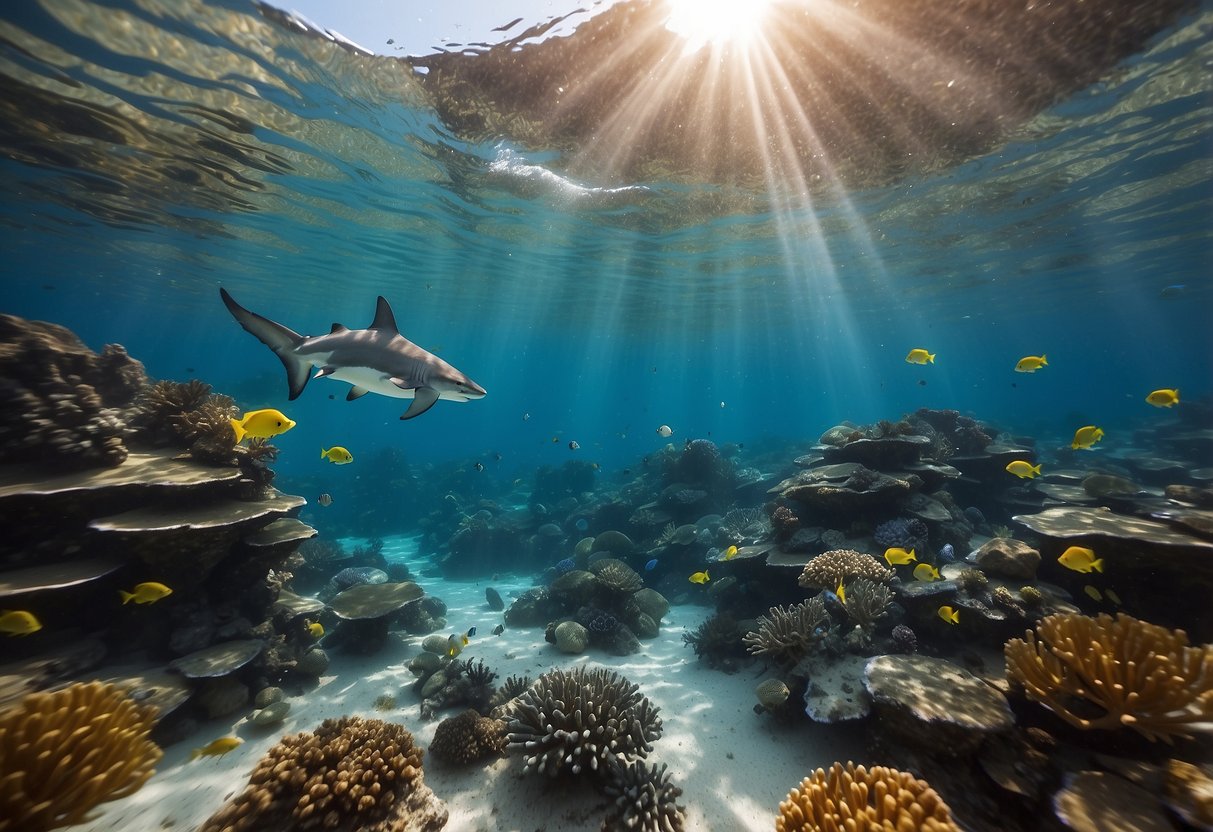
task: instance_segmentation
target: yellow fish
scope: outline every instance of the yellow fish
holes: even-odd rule
[[[937,615],[946,622],[952,624],[957,624],[959,621],[959,615],[957,610],[950,606],[946,605],[938,607]]]
[[[131,592],[119,591],[124,605],[132,601],[138,604],[150,604],[172,594],[172,589],[160,582],[144,582],[136,585]]]
[[[190,761],[205,756],[218,756],[220,757],[233,750],[242,744],[243,740],[237,737],[222,737],[211,742],[205,746],[194,749],[190,756]]]
[[[41,623],[32,613],[22,610],[6,610],[0,612],[0,631],[10,636],[27,636],[43,628]]]
[[[462,651],[470,642],[468,636],[464,635],[451,635],[448,639],[448,656],[453,657],[459,655]]]
[[[921,581],[932,581],[939,580],[941,576],[939,572],[934,566],[924,563],[920,563],[913,569],[913,575],[916,580]]]
[[[1089,449],[1095,444],[1101,440],[1105,434],[1102,429],[1096,426],[1085,426],[1078,429],[1075,434],[1071,445],[1072,449]]]
[[[907,552],[904,548],[898,547],[890,547],[884,552],[884,557],[890,565],[903,565],[916,560],[915,549],[911,549]]]
[[[1179,403],[1179,389],[1158,389],[1150,393],[1145,400],[1150,404],[1156,407],[1171,407]]]
[[[840,580],[835,592],[839,599],[841,603],[846,604],[846,598],[845,587],[842,581]]]
[[[321,455],[321,459],[328,459],[331,463],[339,465],[348,464],[353,461],[353,456],[346,448],[339,446],[334,446],[327,450],[322,448]]]
[[[928,353],[926,349],[916,348],[909,352],[905,359],[907,363],[919,364],[934,363],[935,358],[935,354]]]
[[[688,579],[690,582],[698,584],[707,584],[711,579],[707,570],[693,573]]]
[[[1033,478],[1041,474],[1041,468],[1040,464],[1033,466],[1030,462],[1022,460],[1015,460],[1007,465],[1005,470],[1014,475],[1020,478]]]
[[[1105,594],[1108,599],[1118,606],[1122,606],[1121,600],[1116,592],[1113,589],[1109,588],[1105,590]]]
[[[727,548],[723,554],[723,560],[730,560],[736,556],[738,552],[737,546],[732,545]]]
[[[1098,602],[1103,600],[1103,597],[1098,588],[1088,584],[1083,586],[1083,590],[1086,595]]]
[[[1014,368],[1016,372],[1025,373],[1033,373],[1042,367],[1048,367],[1047,356],[1043,354],[1040,356],[1026,356],[1020,359]]]
[[[286,432],[297,424],[276,409],[264,409],[246,413],[241,420],[233,419],[229,420],[235,432],[237,444],[247,437],[267,439]]]
[[[312,637],[318,639],[324,635],[325,631],[322,625],[318,622],[312,622],[307,624],[307,630]]]
[[[1067,568],[1080,573],[1103,572],[1103,560],[1096,558],[1094,551],[1090,548],[1075,546],[1070,546],[1058,557],[1058,562]]]

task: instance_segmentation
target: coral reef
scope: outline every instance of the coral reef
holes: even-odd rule
[[[1172,735],[1186,736],[1213,720],[1213,646],[1189,647],[1185,631],[1165,629],[1121,613],[1115,619],[1105,613],[1093,618],[1076,614],[1055,614],[1038,621],[1035,632],[1028,630],[1024,639],[1010,639],[1004,647],[1008,680],[1023,688],[1029,698],[1045,705],[1068,723],[1082,729],[1131,728],[1150,740],[1169,740]],[[1092,705],[1102,713],[1091,717],[1082,715]]]
[[[882,550],[891,547],[915,548],[921,551],[925,548],[928,540],[928,530],[926,524],[916,518],[910,518],[898,517],[880,524],[875,528],[873,536],[876,543]]]
[[[876,621],[884,616],[892,600],[893,593],[886,585],[863,578],[857,578],[846,588],[847,600],[844,606],[851,621],[869,633],[875,628]]]
[[[854,830],[858,832],[893,830],[900,832],[959,832],[959,827],[952,821],[949,809],[936,792],[925,782],[895,769],[875,765],[869,769],[849,762],[844,766],[837,762],[827,772],[819,768],[790,792],[787,800],[780,803],[775,825],[777,832],[814,832],[818,830]]]
[[[422,750],[414,744],[412,735],[401,725],[352,717],[325,720],[314,732],[286,736],[266,753],[252,771],[247,788],[217,812],[201,828],[200,832],[252,832],[265,829],[298,830],[316,827],[347,829],[374,829],[383,832],[405,828],[405,821],[415,824],[410,829],[440,829],[446,822],[447,812],[422,783]],[[427,816],[428,822],[417,824],[420,816]]]
[[[523,749],[525,771],[535,771],[553,777],[566,773],[579,774],[584,770],[597,771],[617,756],[627,759],[646,756],[652,748],[651,743],[662,735],[662,724],[657,708],[627,679],[605,669],[580,666],[571,671],[555,669],[543,675],[516,700],[509,722],[509,743]]]
[[[815,557],[808,562],[798,580],[799,585],[806,588],[824,588],[832,590],[845,579],[860,577],[879,582],[887,582],[893,579],[895,573],[881,565],[873,556],[848,549],[830,550]]]
[[[612,803],[602,826],[603,832],[615,832],[619,830],[639,830],[643,832],[683,832],[684,808],[675,803],[683,791],[671,783],[666,764],[654,768],[640,760],[628,764],[614,763],[609,766],[603,790]]]
[[[505,721],[482,716],[475,709],[469,709],[457,716],[446,719],[438,724],[429,749],[434,758],[456,764],[466,764],[488,757],[502,754],[509,742]]]
[[[615,558],[604,558],[589,564],[589,570],[596,575],[599,585],[608,591],[623,594],[630,594],[639,590],[644,586],[641,576],[625,563]]]
[[[745,634],[743,641],[751,654],[770,657],[777,662],[788,665],[795,664],[820,642],[829,619],[822,599],[820,595],[789,607],[778,606],[769,608],[768,615],[758,618],[758,629]]]
[[[907,654],[912,654],[917,652],[917,638],[913,630],[909,627],[903,624],[898,624],[892,628],[891,637],[896,650],[900,653]]]
[[[96,682],[72,685],[52,693],[36,693],[26,696],[17,706],[0,717],[0,830],[35,832],[81,823],[92,809],[100,803],[125,797],[137,791],[148,779],[163,753],[148,737],[154,723],[156,709],[139,706],[116,686]]]
[[[683,637],[684,644],[689,645],[693,648],[698,658],[707,660],[709,666],[714,668],[731,667],[734,660],[745,656],[746,652],[743,640],[744,633],[737,619],[727,613],[720,613],[705,620],[696,630],[684,632]]]

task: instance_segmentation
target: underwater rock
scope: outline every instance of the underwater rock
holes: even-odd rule
[[[285,589],[280,589],[274,607],[275,611],[286,612],[289,617],[293,619],[305,615],[314,615],[320,612],[325,608],[325,604],[318,600],[299,596]]]
[[[829,481],[817,475],[817,469],[804,472],[785,480],[771,491],[815,510],[832,513],[854,513],[866,509],[892,505],[897,499],[910,493],[914,488],[908,480],[860,467],[856,473],[842,482]]]
[[[1013,538],[992,538],[976,550],[973,557],[979,567],[990,574],[1029,580],[1034,578],[1041,559],[1040,552],[1023,542]]]
[[[423,641],[423,652],[414,657],[409,663],[408,668],[415,676],[422,677],[427,677],[439,669],[442,665],[442,659],[440,654],[426,648]]]
[[[873,470],[884,471],[898,470],[908,464],[918,461],[921,455],[931,444],[929,437],[910,434],[889,436],[877,438],[859,438],[840,445],[827,446],[823,452],[826,462],[831,464],[847,462],[858,463]]]
[[[589,635],[587,629],[575,621],[563,621],[555,627],[555,644],[563,653],[578,654],[584,652],[589,642]]]
[[[1202,488],[1194,486],[1178,484],[1170,484],[1165,487],[1164,492],[1166,497],[1171,500],[1182,502],[1205,508],[1213,508],[1213,488]]]
[[[294,669],[300,675],[311,678],[316,678],[320,676],[328,669],[329,659],[325,651],[319,648],[312,648],[299,658]]]
[[[659,627],[658,622],[646,613],[641,612],[628,622],[628,626],[639,639],[651,639],[656,638],[659,634]]]
[[[1082,487],[1085,492],[1093,497],[1099,498],[1116,497],[1130,497],[1138,493],[1139,487],[1134,483],[1126,478],[1108,474],[1093,474],[1082,480]]]
[[[670,603],[661,593],[651,588],[646,587],[636,592],[632,597],[633,602],[637,604],[643,613],[647,614],[655,621],[660,622],[668,612],[670,608]]]
[[[505,609],[505,605],[501,595],[494,587],[486,587],[486,600],[490,609],[494,611],[501,611]]]
[[[195,696],[195,700],[204,710],[209,718],[213,719],[229,715],[242,709],[248,704],[250,693],[248,686],[233,677],[205,679]]]
[[[422,642],[422,650],[427,653],[439,656],[446,656],[450,645],[449,636],[436,634],[425,637]]]
[[[281,688],[272,686],[264,688],[257,692],[253,700],[254,708],[263,709],[276,702],[284,701],[285,697],[285,693]]]
[[[169,667],[179,672],[187,678],[197,679],[222,677],[232,673],[250,662],[261,653],[265,645],[262,640],[251,639],[225,642],[187,655],[170,662]]]
[[[863,678],[867,657],[846,654],[836,657],[816,653],[803,658],[790,672],[788,677],[802,680],[806,686],[803,698],[805,714],[815,722],[829,724],[866,718],[871,712],[871,699],[864,687]]]
[[[331,601],[336,595],[345,590],[357,586],[369,584],[383,584],[388,582],[388,576],[385,571],[372,567],[348,567],[339,571],[329,580],[328,584],[317,593],[318,598],[325,602]]]
[[[1174,832],[1174,827],[1167,818],[1155,795],[1121,777],[1106,772],[1084,771],[1068,777],[1065,787],[1054,795],[1053,806],[1057,817],[1065,826],[1078,832],[1107,832],[1111,830],[1131,830],[1135,832]]]
[[[989,734],[1010,731],[1015,721],[1003,694],[966,670],[945,660],[921,656],[890,656],[876,657],[868,660],[863,676],[863,683],[881,720],[881,725],[914,747],[934,750],[947,755],[963,755],[977,748]]]
[[[290,712],[290,703],[286,701],[275,701],[254,712],[250,719],[252,723],[260,727],[266,727],[281,724]]]
[[[364,620],[381,618],[397,611],[405,605],[420,600],[425,591],[418,585],[412,582],[395,583],[363,584],[349,588],[339,594],[330,601],[329,606],[335,615],[346,620]]]
[[[520,628],[542,626],[552,617],[549,613],[560,605],[553,603],[547,588],[541,587],[532,587],[519,595],[504,613],[505,623],[512,628]]]

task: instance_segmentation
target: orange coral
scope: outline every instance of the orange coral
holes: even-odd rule
[[[844,766],[836,762],[828,772],[818,769],[789,793],[788,799],[780,804],[776,825],[777,832],[914,832],[961,832],[952,820],[949,809],[939,796],[926,782],[892,768],[874,766],[869,769],[849,762]]]

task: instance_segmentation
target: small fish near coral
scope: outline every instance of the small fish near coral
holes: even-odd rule
[[[1071,449],[1091,449],[1097,442],[1101,441],[1105,434],[1103,430],[1096,426],[1085,426],[1080,428],[1076,431],[1071,444]]]
[[[937,568],[929,564],[924,563],[920,563],[913,569],[913,576],[917,581],[928,582],[941,580],[940,574]]]
[[[835,593],[839,600],[844,606],[846,603],[846,598],[845,587],[842,581],[840,580],[836,588]]]
[[[689,576],[688,580],[693,583],[702,585],[707,584],[710,580],[710,576],[707,570],[703,571],[698,571]]]
[[[572,439],[568,444],[569,450],[577,450],[581,448],[578,442]]]
[[[1159,408],[1168,407],[1172,407],[1180,402],[1179,391],[1176,387],[1175,389],[1159,389],[1151,392],[1145,399],[1147,403]]]
[[[1048,367],[1047,356],[1043,354],[1040,356],[1025,356],[1018,361],[1015,367],[1015,372],[1024,373],[1034,373],[1042,367]]]
[[[923,365],[935,362],[935,353],[929,353],[926,349],[918,348],[914,348],[908,353],[905,360],[908,363]]]
[[[914,547],[908,551],[901,547],[888,547],[883,556],[886,561],[891,565],[904,565],[916,560],[916,553]]]
[[[1041,475],[1041,464],[1033,466],[1030,462],[1023,460],[1015,460],[1007,465],[1005,469],[1007,472],[1022,479],[1026,478],[1031,479]]]
[[[197,748],[192,751],[189,759],[192,761],[201,757],[212,756],[221,757],[243,744],[243,740],[237,737],[221,737],[204,746]]]
[[[352,453],[342,446],[334,446],[326,450],[322,448],[321,453],[321,459],[326,459],[333,464],[338,465],[350,464],[354,460]]]
[[[644,570],[647,572],[652,571],[658,566],[659,562],[658,558],[651,558],[644,566]]]
[[[306,628],[310,636],[316,639],[323,637],[325,631],[321,623],[317,622],[306,622]]]
[[[656,429],[656,433],[663,438],[669,438],[674,432],[670,426],[663,424]]]
[[[331,495],[327,493],[323,493],[318,496],[317,503],[323,507],[330,507],[333,503],[333,499]]]
[[[42,629],[42,625],[33,613],[23,610],[5,610],[0,612],[0,631],[11,637],[20,636],[27,636]]]
[[[944,622],[951,624],[959,624],[959,612],[949,605],[944,605],[937,608],[937,614]]]
[[[734,545],[730,545],[723,553],[723,560],[727,561],[733,559],[738,553],[738,547]]]
[[[1103,560],[1096,557],[1095,552],[1090,548],[1075,546],[1070,546],[1058,557],[1058,562],[1066,568],[1080,573],[1103,572]]]
[[[119,591],[120,596],[124,605],[133,601],[138,604],[151,604],[173,593],[172,589],[160,582],[144,582],[136,585],[131,592]]]
[[[498,624],[491,631],[493,635],[498,636],[502,635],[505,630],[504,624]]]
[[[237,444],[249,437],[253,438],[268,439],[286,432],[296,426],[296,422],[290,419],[276,409],[264,409],[246,413],[241,419],[231,419],[230,423],[234,431]]]

